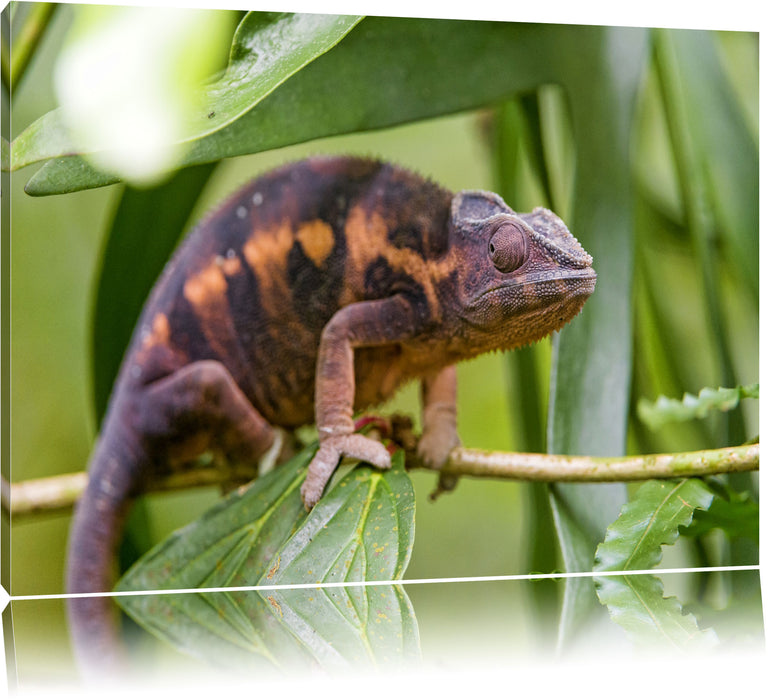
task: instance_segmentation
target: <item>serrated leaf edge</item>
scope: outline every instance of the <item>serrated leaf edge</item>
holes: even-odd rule
[[[704,418],[714,411],[730,411],[737,407],[741,400],[745,398],[759,399],[759,382],[735,387],[702,388],[697,395],[685,392],[681,400],[660,395],[655,401],[650,401],[644,398],[640,398],[637,405],[637,413],[642,421],[654,430],[667,423],[684,421]]]

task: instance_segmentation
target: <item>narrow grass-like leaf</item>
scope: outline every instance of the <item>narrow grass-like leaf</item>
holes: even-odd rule
[[[541,149],[541,133],[536,94],[529,94],[518,99],[514,98],[506,101],[495,111],[488,132],[493,152],[493,190],[499,193],[515,211],[528,211],[539,205],[551,207],[546,167]],[[533,345],[509,353],[505,356],[513,385],[509,393],[515,445],[518,450],[529,452],[544,452],[546,428],[543,411],[547,390],[538,371],[539,346]],[[544,188],[537,202],[536,187],[530,187],[532,176],[542,183]]]
[[[695,479],[676,481],[650,481],[643,485],[632,500],[624,507],[620,516],[608,529],[605,540],[597,547],[594,571],[598,572],[652,569],[662,558],[662,545],[674,543],[679,535],[679,527],[689,525],[696,509],[709,509],[714,494],[702,481]],[[624,628],[637,643],[667,645],[683,649],[689,646],[711,645],[716,642],[715,632],[700,630],[694,617],[683,613],[679,601],[674,598],[664,598],[662,582],[655,576],[648,574],[595,577],[595,583],[599,600],[608,607],[612,619]]]
[[[654,403],[642,398],[638,404],[638,413],[641,420],[654,430],[669,422],[677,422],[703,418],[713,411],[728,411],[737,407],[741,399],[748,398],[759,398],[759,383],[747,385],[742,385],[732,388],[721,387],[716,389],[705,387],[696,395],[685,393],[681,401],[675,399],[671,399],[661,395]]]
[[[597,289],[579,316],[554,339],[548,423],[548,451],[557,454],[623,455],[625,446],[632,349],[630,334],[622,330],[630,327],[633,248],[633,219],[629,153],[636,100],[647,58],[647,33],[627,34],[604,28],[585,45],[586,60],[579,61],[579,46],[557,47],[564,67],[564,78],[576,147],[576,176],[570,228],[593,257],[598,277]],[[570,543],[563,551],[562,564],[565,571],[591,571],[595,544],[603,538],[606,526],[615,519],[627,495],[622,484],[603,485],[551,485],[550,500],[559,541]],[[565,584],[559,639],[565,642],[587,623],[589,614],[599,609],[589,579],[569,579]],[[590,82],[591,70],[599,77]]]
[[[226,71],[218,80],[204,88],[199,112],[189,114],[182,143],[192,143],[227,126],[252,108],[295,73],[332,47],[360,21],[361,17],[330,15],[248,12],[235,33]],[[31,125],[13,142],[11,166],[14,170],[39,161],[81,153],[78,145],[72,141],[63,121],[61,110],[53,110]]]
[[[759,248],[758,223],[759,203],[758,146],[747,126],[742,107],[737,101],[720,59],[719,44],[713,33],[687,30],[659,30],[657,34],[657,51],[669,50],[673,52],[676,85],[691,128],[688,135],[702,164],[698,172],[703,178],[714,216],[714,237],[707,242],[712,245],[717,235],[721,237],[726,254],[720,262],[734,269],[739,283],[745,286],[757,304],[759,284]]]
[[[403,466],[403,452],[396,453],[392,470],[384,473],[365,466],[357,467],[333,485],[309,515],[302,510],[299,488],[314,450],[314,445],[280,468],[234,494],[141,559],[120,582],[119,590],[162,588],[264,587],[260,590],[189,593],[121,598],[121,606],[143,627],[187,653],[231,667],[317,663],[327,668],[394,663],[419,656],[417,630],[412,606],[400,585],[360,586],[366,580],[398,580],[408,564],[414,532],[414,492]],[[345,587],[321,588],[313,585],[319,582],[356,584]]]
[[[572,512],[561,491],[550,494],[549,505],[556,536],[559,544],[560,558],[565,571],[586,571],[590,569],[590,554],[595,545],[589,527],[584,525],[581,519]],[[567,579],[563,587],[563,596],[559,614],[559,623],[557,633],[557,645],[561,649],[571,640],[580,622],[596,612],[595,594],[592,581],[587,576],[573,579]],[[578,497],[579,493],[574,491],[571,495],[572,501]]]
[[[718,222],[711,216],[720,206],[710,193],[711,187],[707,174],[717,168],[708,158],[708,153],[716,151],[718,142],[725,140],[718,130],[710,139],[701,139],[704,130],[695,126],[702,121],[717,120],[721,109],[713,110],[707,119],[705,110],[690,97],[696,93],[693,79],[687,80],[686,61],[693,62],[692,51],[703,54],[708,65],[703,64],[698,75],[711,75],[719,63],[713,48],[709,47],[710,37],[703,33],[656,30],[654,34],[656,74],[659,80],[688,229],[697,261],[705,318],[719,371],[719,383],[728,387],[738,383],[733,355],[728,318],[724,314],[719,282],[722,263],[716,241]],[[745,172],[740,173],[747,189],[738,200],[747,202],[747,212],[738,211],[749,222],[742,240],[754,238],[754,243],[741,258],[750,258],[742,265],[750,271],[743,275],[753,292],[757,287],[757,266],[751,262],[757,259],[757,222],[750,217],[757,209],[756,153],[751,158],[751,139],[743,126],[746,143],[736,142],[741,151],[715,154],[724,162],[729,161],[731,167],[723,167],[723,171],[737,170],[732,163],[745,163]],[[745,431],[741,411],[734,411],[722,417],[721,428],[716,431],[722,444],[743,441]],[[731,181],[723,187],[733,189],[742,185]],[[701,35],[700,42],[687,38],[696,34]],[[728,124],[726,109],[721,124]],[[716,89],[724,91],[724,85],[718,84]],[[728,179],[731,173],[725,172],[724,179]]]
[[[660,264],[654,251],[687,234],[640,194],[638,198],[640,219],[636,221],[637,233],[637,249],[636,254],[634,343],[638,349],[634,354],[634,374],[631,392],[631,415],[635,415],[639,396],[675,395],[680,393],[683,381],[687,382],[688,373],[698,362],[698,353],[676,352],[678,323],[671,312],[676,307],[670,301],[678,293],[673,289],[666,295],[667,286],[676,280],[673,267]],[[642,422],[634,420],[630,423],[636,443],[631,450],[642,454],[670,451],[669,449],[701,449],[715,443],[711,425],[701,423],[672,426],[668,430],[658,433],[648,430]],[[688,313],[683,305],[683,313]]]

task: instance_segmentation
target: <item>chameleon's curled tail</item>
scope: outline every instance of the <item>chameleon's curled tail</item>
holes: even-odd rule
[[[88,485],[77,506],[70,532],[67,563],[66,586],[68,594],[105,593],[112,591],[114,580],[115,556],[132,496],[136,490],[143,466],[143,452],[133,437],[123,434],[119,426],[110,426],[114,429],[104,429],[91,460]],[[108,675],[124,667],[124,648],[120,642],[117,610],[111,596],[68,598],[68,613],[70,632],[76,661],[84,674],[91,677]]]

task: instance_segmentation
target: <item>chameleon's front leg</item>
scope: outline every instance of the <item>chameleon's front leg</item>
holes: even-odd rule
[[[452,449],[460,444],[457,428],[456,379],[456,370],[454,365],[450,365],[423,378],[422,385],[423,419],[423,433],[418,446],[418,453],[425,465],[438,470],[445,464]]]
[[[382,443],[355,433],[352,417],[355,392],[354,363],[354,348],[381,345],[407,339],[415,333],[415,323],[411,305],[404,297],[396,296],[388,299],[356,303],[339,310],[330,320],[322,333],[316,372],[316,423],[319,435],[320,447],[311,463],[301,491],[305,506],[308,510],[320,499],[326,484],[343,456],[367,461],[378,468],[390,468],[390,455]]]

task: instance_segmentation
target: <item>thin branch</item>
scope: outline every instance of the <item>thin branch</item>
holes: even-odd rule
[[[495,452],[457,447],[442,471],[443,475],[506,479],[516,481],[573,482],[616,482],[655,479],[695,477],[759,469],[759,443],[733,447],[693,452],[647,455],[616,458],[584,457],[521,453]],[[84,490],[87,480],[85,471],[10,484],[2,480],[2,509],[14,516],[27,516],[37,513],[70,510]],[[147,485],[147,492],[171,491],[197,487],[219,486],[229,482],[248,480],[256,476],[255,470],[244,469],[239,472],[229,472],[208,465],[154,480]],[[407,468],[424,468],[414,451],[407,451]]]
[[[498,452],[490,452],[459,447],[454,450],[441,473],[459,476],[484,477],[523,481],[552,482],[618,482],[676,478],[697,477],[759,469],[759,443],[749,445],[691,452],[643,455],[626,457],[594,457]]]

